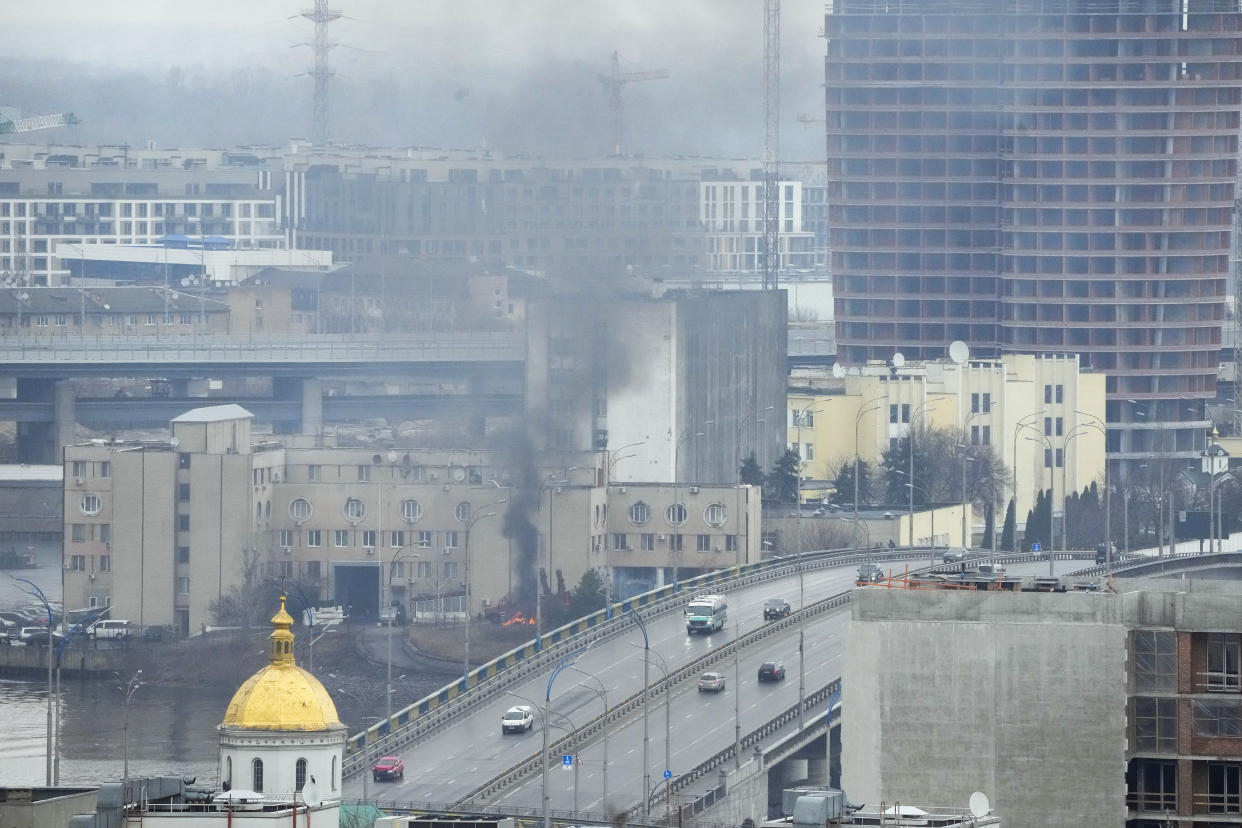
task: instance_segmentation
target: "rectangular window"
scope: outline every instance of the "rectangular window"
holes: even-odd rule
[[[71,564],[70,569],[73,571],[85,571],[86,567],[86,556],[82,555],[73,555],[71,558]]]
[[[359,482],[367,482],[371,481],[371,466],[362,464],[359,464],[357,468],[357,478]]]
[[[405,545],[405,534],[403,530],[395,530],[390,532],[390,547],[394,549],[399,549]]]
[[[99,559],[99,567],[101,572],[112,572],[111,555],[101,555]]]
[[[642,551],[653,551],[655,547],[655,535],[652,533],[643,533],[641,536],[641,547]]]
[[[803,443],[803,451],[800,456],[806,461],[814,461],[814,451],[813,444],[809,443]]]
[[[1173,631],[1153,630],[1137,630],[1132,634],[1131,645],[1133,654],[1134,686],[1137,691],[1176,691],[1176,635]]]
[[[420,530],[417,534],[417,543],[420,548],[431,548],[433,541],[433,533],[429,530]]]
[[[308,465],[308,482],[321,482],[322,468],[319,464]]]
[[[109,543],[113,540],[112,531],[112,527],[110,523],[105,523],[103,524],[99,524],[99,540],[105,543]]]
[[[1063,424],[1064,420],[1063,417],[1056,417],[1054,423],[1055,428],[1054,428],[1056,436],[1063,436]]]
[[[678,552],[683,551],[683,536],[679,533],[676,533],[669,535],[669,545],[670,551]]]
[[[739,550],[738,535],[725,535],[726,547],[726,551],[731,552],[735,552]]]
[[[909,404],[901,404],[901,422],[904,424],[910,424],[911,408]]]
[[[73,542],[79,543],[81,542],[85,542],[87,534],[86,524],[76,523],[72,525],[71,536]]]
[[[1060,384],[1055,386],[1055,402],[1059,404],[1064,402],[1064,386]]]
[[[344,548],[350,546],[349,530],[339,529],[334,530],[334,546],[338,548]]]
[[[184,502],[190,500],[190,484],[186,483],[179,483],[177,486],[177,500]]]
[[[1210,737],[1235,738],[1242,737],[1242,702],[1234,701],[1204,701],[1196,700],[1192,702],[1193,730],[1195,736]]]
[[[620,551],[625,551],[628,549],[627,540],[627,535],[624,533],[612,533],[612,549]]]
[[[991,426],[985,424],[982,428],[982,445],[989,446],[991,445]]]
[[[178,458],[178,465],[179,469],[191,469],[191,455],[188,453],[179,453]]]
[[[399,560],[392,563],[390,573],[391,577],[397,579],[405,579],[405,560]]]
[[[972,445],[978,445],[980,441],[980,426],[971,425],[971,433],[970,437]]]
[[[458,545],[458,532],[454,530],[455,531],[446,531],[444,534],[444,547],[447,549],[455,549]]]
[[[431,563],[426,561],[419,561],[417,564],[417,577],[420,579],[427,579],[431,577]]]
[[[179,514],[177,517],[177,531],[190,531],[190,516],[186,514]]]
[[[1208,633],[1205,641],[1206,659],[1206,669],[1203,680],[1205,692],[1228,692],[1237,693],[1242,687],[1239,682],[1239,636],[1235,634],[1217,633]]]
[[[1052,417],[1044,417],[1044,435],[1049,437],[1052,433]]]
[[[279,532],[279,546],[283,549],[291,549],[294,545],[294,531],[290,529],[281,529]]]
[[[111,478],[112,474],[112,465],[110,461],[102,461],[99,466],[100,470],[100,477],[106,479]]]
[[[1053,398],[1052,395],[1052,387],[1049,383],[1044,386],[1044,401],[1047,405],[1051,403]]]
[[[1177,729],[1176,700],[1171,698],[1159,698],[1137,697],[1133,699],[1133,715],[1136,749],[1141,752],[1177,753]]]
[[[190,564],[190,546],[177,546],[177,564]]]
[[[279,569],[280,577],[285,578],[293,578],[294,569],[293,562],[287,560],[285,561],[280,561],[278,569]]]
[[[971,413],[980,413],[980,393],[971,393]]]
[[[697,534],[697,544],[696,549],[700,552],[711,551],[711,536],[706,534]]]
[[[1055,450],[1055,466],[1059,468],[1063,467],[1064,463],[1064,450],[1059,448]]]
[[[1052,453],[1050,449],[1045,449],[1044,454],[1044,467],[1048,468],[1052,466]]]
[[[445,561],[443,564],[443,577],[446,579],[456,579],[458,576],[458,563],[454,561]]]
[[[317,548],[322,546],[322,530],[317,529],[307,530],[307,546],[313,548]]]
[[[86,461],[72,461],[72,475],[76,478],[84,478],[86,475]]]
[[[361,545],[365,548],[373,548],[376,546],[377,534],[376,530],[371,529],[362,531],[362,540]]]
[[[895,425],[898,421],[898,416],[899,408],[897,404],[889,404],[889,422]]]
[[[1129,787],[1127,794],[1127,804],[1134,808],[1144,811],[1175,811],[1177,807],[1177,762],[1169,760],[1138,759],[1132,762],[1131,769],[1127,776]]]
[[[1207,803],[1208,813],[1219,814],[1242,814],[1242,766],[1235,762],[1209,762],[1207,766],[1208,774],[1208,794]]]
[[[986,413],[990,412],[991,406],[991,395],[988,391],[982,394],[982,412]]]
[[[321,562],[316,560],[306,562],[306,573],[308,578],[317,579],[321,577]]]
[[[180,576],[176,578],[177,592],[180,595],[190,595],[190,578],[187,576]]]

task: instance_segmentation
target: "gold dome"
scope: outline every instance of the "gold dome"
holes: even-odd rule
[[[271,619],[274,629],[270,637],[270,663],[243,683],[230,702],[221,726],[276,731],[318,731],[343,727],[332,699],[320,682],[310,673],[295,665],[293,655],[292,617],[285,610],[285,599],[282,595],[280,611]]]

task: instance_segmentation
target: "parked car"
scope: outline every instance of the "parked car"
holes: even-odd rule
[[[698,680],[698,692],[721,692],[725,690],[726,682],[725,676],[721,673],[717,672],[704,672]]]
[[[21,628],[17,638],[16,639],[29,646],[46,646],[48,643],[48,626],[30,626]],[[53,632],[52,639],[53,645],[59,642],[64,638],[61,634]]]
[[[502,716],[502,733],[507,734],[513,732],[525,732],[533,729],[533,710],[531,706],[525,705],[510,707]]]
[[[128,639],[134,634],[135,628],[129,620],[107,619],[98,621],[88,628],[88,636],[97,639]]]
[[[782,598],[770,598],[765,600],[763,608],[763,616],[764,620],[780,619],[789,615],[791,611],[790,605],[788,601]]]
[[[784,665],[779,662],[763,662],[758,669],[758,681],[781,681],[785,679],[786,673]]]
[[[395,756],[386,756],[378,760],[373,766],[373,777],[374,781],[403,779],[404,767],[402,759]]]

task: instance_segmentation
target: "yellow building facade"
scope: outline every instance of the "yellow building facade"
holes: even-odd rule
[[[991,446],[1007,468],[1006,503],[998,503],[997,530],[1009,497],[1014,497],[1018,520],[1022,522],[1040,490],[1052,487],[1058,512],[1065,492],[1080,491],[1094,481],[1103,482],[1105,463],[1105,376],[1080,367],[1077,355],[1009,355],[993,360],[910,362],[896,368],[876,361],[838,378],[828,371],[797,371],[790,379],[786,419],[788,445],[800,455],[804,480],[833,480],[841,466],[857,457],[876,468],[885,451],[917,428],[954,431],[964,443]],[[916,469],[916,476],[949,472]],[[804,497],[816,493],[811,482],[804,490]],[[851,502],[853,493],[843,493],[838,501]]]

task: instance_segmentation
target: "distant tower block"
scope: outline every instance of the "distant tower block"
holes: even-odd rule
[[[313,80],[312,139],[314,147],[321,147],[327,143],[329,126],[329,82],[335,74],[329,65],[329,58],[331,50],[336,44],[328,38],[328,25],[341,17],[343,12],[328,7],[327,0],[315,0],[314,8],[303,10],[300,15],[316,24],[311,44],[314,62],[309,74]]]

